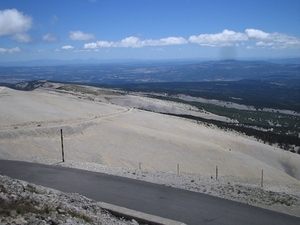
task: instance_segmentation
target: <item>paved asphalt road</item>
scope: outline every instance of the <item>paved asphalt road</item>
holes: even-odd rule
[[[0,172],[13,178],[23,180],[40,185],[60,190],[64,192],[75,192],[97,201],[105,202],[151,214],[183,222],[189,225],[210,224],[238,224],[251,225],[249,224],[263,225],[270,224],[275,225],[290,224],[300,224],[300,218],[295,217],[227,200],[207,195],[145,182],[126,178],[81,170],[61,167],[57,166],[50,166],[32,163],[14,161],[0,160]]]

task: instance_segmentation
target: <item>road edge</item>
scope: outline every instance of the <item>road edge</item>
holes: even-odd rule
[[[103,202],[98,202],[97,204],[103,209],[118,217],[122,217],[126,219],[133,219],[140,223],[145,223],[151,225],[186,225],[186,224],[182,222],[176,221],[170,219],[164,218],[141,212],[118,206]]]

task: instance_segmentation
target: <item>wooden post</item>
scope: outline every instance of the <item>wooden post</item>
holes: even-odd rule
[[[218,167],[216,165],[216,180],[218,180]]]
[[[179,163],[177,163],[177,173],[178,175],[180,171],[179,170]]]
[[[261,178],[261,187],[263,187],[263,171],[262,169]]]
[[[61,140],[62,154],[62,162],[65,162],[64,156],[64,152],[63,139],[63,133],[61,128],[60,132],[61,130]]]
[[[139,168],[141,171],[141,163],[139,163]]]

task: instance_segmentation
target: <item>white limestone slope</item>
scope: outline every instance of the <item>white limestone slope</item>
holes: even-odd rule
[[[43,157],[61,160],[60,129],[63,129],[65,154],[66,159],[83,162],[91,162],[120,167],[137,168],[141,165],[145,170],[156,170],[176,173],[178,163],[181,172],[214,176],[217,165],[220,176],[229,175],[246,178],[260,178],[262,169],[264,172],[264,179],[296,184],[300,184],[300,156],[271,146],[260,143],[247,137],[241,136],[235,133],[222,131],[214,127],[209,127],[186,120],[111,104],[79,98],[73,94],[60,93],[43,89],[30,92],[17,91],[6,88],[1,88],[0,95],[0,158]]]

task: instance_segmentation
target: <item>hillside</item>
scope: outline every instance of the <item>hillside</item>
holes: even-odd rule
[[[34,91],[17,91],[4,87],[0,87],[0,114],[0,159],[13,159],[52,164],[57,164],[61,162],[61,144],[60,129],[63,129],[65,155],[66,163],[61,165],[97,171],[106,172],[122,176],[126,176],[214,195],[298,216],[296,209],[299,205],[300,191],[300,155],[285,151],[276,147],[259,142],[252,138],[235,132],[222,130],[213,125],[137,109],[137,105],[167,112],[183,114],[193,114],[197,116],[218,121],[231,121],[226,117],[221,117],[212,113],[196,110],[185,104],[160,100],[116,90],[46,82]],[[260,188],[262,169],[264,174],[263,180],[264,188]],[[218,167],[218,181],[211,182],[216,178],[216,167]],[[249,192],[257,194],[249,199]],[[275,201],[274,196],[283,200]]]
[[[193,173],[214,174],[215,166],[219,166],[221,174],[245,177],[258,177],[262,168],[268,175],[268,179],[273,179],[291,182],[296,182],[300,177],[299,155],[292,154],[234,133],[220,130],[215,127],[210,127],[183,119],[143,111],[130,107],[131,102],[138,102],[141,97],[137,96],[124,95],[124,93],[103,89],[89,88],[96,93],[84,93],[46,88],[41,88],[31,92],[16,91],[6,88],[1,88],[1,117],[0,121],[1,131],[1,157],[39,156],[60,159],[60,129],[64,131],[65,140],[66,158],[71,160],[93,162],[115,166],[134,168],[142,162],[144,169],[166,171],[176,171],[176,164],[180,163],[182,172]],[[165,103],[164,107],[182,112],[190,110],[182,105],[173,105],[169,106]],[[152,101],[153,107],[162,107],[163,102]],[[210,113],[210,118],[219,116]],[[197,113],[207,115],[204,111]]]

